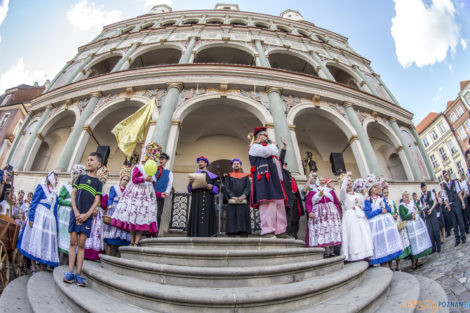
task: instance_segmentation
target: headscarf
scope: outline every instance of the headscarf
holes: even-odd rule
[[[155,142],[151,142],[147,144],[144,151],[143,150],[144,157],[144,161],[146,161],[150,159],[156,160],[160,157],[159,156],[162,151],[162,147]]]
[[[50,172],[49,172],[45,179],[42,182],[43,184],[47,186],[48,182],[50,184],[51,188],[51,190],[55,191],[56,185],[56,180],[55,176],[56,174],[54,170]]]
[[[77,177],[86,173],[86,171],[85,167],[81,164],[74,164],[72,167],[70,175],[71,175],[72,184],[74,181]]]
[[[106,180],[108,179],[109,175],[109,170],[106,166],[102,166],[102,167],[98,169],[97,174],[98,179],[102,180],[100,179],[104,178]]]

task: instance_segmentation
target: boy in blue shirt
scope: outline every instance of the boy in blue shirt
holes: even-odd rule
[[[70,237],[69,260],[69,272],[65,274],[63,281],[67,283],[72,283],[76,281],[77,285],[82,287],[86,287],[85,279],[81,277],[81,272],[84,260],[85,242],[90,235],[93,217],[93,213],[100,203],[100,197],[102,194],[103,185],[97,177],[97,170],[102,167],[102,156],[95,152],[91,152],[88,157],[86,169],[88,174],[81,175],[75,180],[71,197],[71,202],[73,211],[70,217],[70,223],[69,227]],[[77,272],[75,276],[73,271],[76,259],[77,265]]]

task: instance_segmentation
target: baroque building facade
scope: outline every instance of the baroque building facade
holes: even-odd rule
[[[287,141],[287,162],[291,171],[301,180],[307,174],[302,161],[307,152],[311,153],[320,175],[333,176],[329,159],[331,152],[342,153],[347,170],[360,177],[372,173],[385,176],[388,180],[408,183],[435,179],[433,168],[412,121],[413,114],[402,107],[371,66],[371,62],[353,50],[345,37],[305,21],[298,11],[286,10],[279,17],[257,13],[239,11],[238,5],[216,5],[215,9],[172,12],[169,6],[159,5],[144,15],[105,26],[101,34],[89,43],[79,48],[76,56],[65,65],[42,95],[33,100],[31,110],[16,140],[24,142],[23,152],[13,151],[5,163],[11,162],[16,154],[15,167],[19,172],[17,181],[25,183],[40,173],[53,169],[68,173],[73,163],[86,162],[86,155],[101,145],[110,145],[109,166],[111,173],[117,174],[125,159],[110,131],[115,125],[155,97],[156,105],[146,141],[156,140],[171,157],[169,164],[175,173],[175,190],[184,190],[187,182],[187,173],[194,171],[196,156],[205,155],[216,165],[226,166],[233,157],[239,157],[248,171],[247,136],[256,126],[265,125],[271,138],[279,143],[282,137]]]

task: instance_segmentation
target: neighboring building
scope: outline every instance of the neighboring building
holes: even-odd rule
[[[175,171],[175,191],[185,191],[187,183],[187,174],[195,170],[196,156],[205,155],[212,161],[209,170],[226,169],[232,158],[239,157],[248,172],[247,135],[257,126],[265,125],[271,138],[279,143],[281,137],[287,140],[287,164],[298,179],[307,179],[301,160],[310,151],[321,175],[333,176],[330,161],[331,152],[342,153],[347,170],[364,177],[370,173],[382,175],[395,183],[435,179],[431,164],[412,122],[413,114],[402,108],[368,61],[350,47],[347,38],[304,20],[299,11],[285,10],[280,17],[257,13],[239,11],[238,5],[220,4],[213,10],[196,10],[173,12],[168,5],[156,6],[146,14],[105,26],[101,34],[89,43],[79,48],[76,57],[65,64],[44,93],[32,102],[33,115],[23,139],[26,153],[18,155],[18,183],[53,169],[67,173],[74,163],[85,163],[87,154],[96,150],[98,144],[110,146],[109,166],[111,173],[118,174],[125,158],[111,132],[115,125],[156,97],[156,106],[146,141],[156,140],[170,156],[169,166]]]
[[[0,148],[0,164],[8,163],[6,159],[11,146],[15,138],[19,133],[22,127],[24,120],[27,115],[27,107],[30,107],[31,100],[39,95],[44,91],[45,87],[36,85],[32,86],[22,84],[16,87],[6,90],[4,94],[0,96],[0,141],[1,139]]]
[[[446,169],[455,174],[458,175],[466,171],[466,164],[464,156],[450,127],[444,115],[441,113],[430,112],[416,127],[416,129],[419,134],[425,148],[432,164],[435,174],[439,181],[443,181],[442,170]]]
[[[470,98],[470,81],[464,81],[460,83],[460,93],[456,99],[447,103],[447,107],[443,113],[451,127],[451,129],[454,133],[458,141],[459,149],[464,153],[468,149],[470,149],[469,141],[470,139],[470,108],[469,104]]]

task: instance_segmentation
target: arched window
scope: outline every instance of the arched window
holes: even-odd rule
[[[350,87],[355,89],[360,90],[359,86],[355,78],[351,75],[345,71],[341,69],[340,68],[330,64],[331,65],[327,65],[327,67],[330,72],[335,79],[335,81],[346,85]]]
[[[286,33],[290,33],[290,31],[287,27],[278,25],[276,26],[278,30]]]
[[[110,73],[114,67],[118,62],[121,58],[121,56],[113,56],[101,61],[90,68],[87,72],[87,78],[93,77],[101,74]]]
[[[205,49],[199,52],[194,59],[194,63],[215,63],[236,64],[253,65],[255,64],[254,57],[249,53],[243,50],[231,47],[213,47],[211,48]]]
[[[301,36],[306,38],[311,39],[311,36],[306,32],[302,30],[298,30],[298,32]]]
[[[278,53],[273,53],[269,55],[269,60],[271,67],[293,71],[311,75],[318,76],[316,71],[311,64],[300,58],[296,56],[287,53],[277,52]]]
[[[138,68],[143,67],[160,65],[177,64],[181,57],[181,51],[173,48],[157,48],[157,49],[149,51],[141,55],[136,57],[133,61],[130,68]]]
[[[208,19],[206,22],[207,25],[222,25],[224,23],[223,20],[217,19]]]
[[[155,24],[152,22],[148,23],[146,23],[141,26],[141,30],[144,30],[149,28],[153,26]]]
[[[254,23],[257,28],[268,29],[270,28],[268,24],[261,22],[256,22]]]
[[[133,29],[134,29],[135,26],[129,26],[127,27],[126,27],[121,30],[121,34],[124,34],[129,32]]]
[[[190,20],[185,20],[183,23],[183,25],[193,25],[198,24],[198,20],[196,19],[188,19]]]
[[[239,19],[234,20],[230,21],[230,24],[234,26],[247,26],[247,22],[244,21]]]
[[[166,27],[175,25],[176,23],[176,21],[172,20],[171,21],[167,21],[161,24],[162,27]]]

